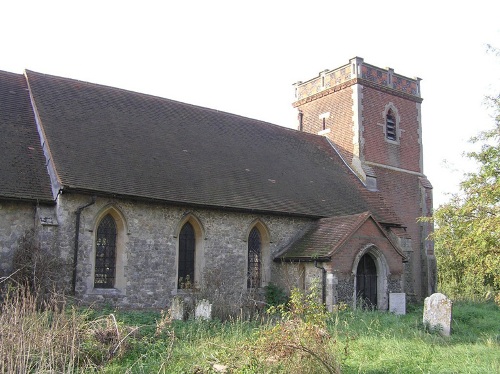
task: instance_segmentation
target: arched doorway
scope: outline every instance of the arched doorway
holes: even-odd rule
[[[363,306],[370,308],[377,308],[377,268],[374,259],[368,254],[364,254],[361,258],[358,264],[356,274],[356,298],[358,302],[362,301]]]

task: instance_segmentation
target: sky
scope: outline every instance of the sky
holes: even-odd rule
[[[25,69],[132,90],[259,119],[287,127],[296,128],[296,111],[291,104],[294,100],[293,82],[310,80],[324,70],[340,67],[357,55],[374,66],[393,68],[397,74],[421,78],[424,171],[434,187],[434,207],[449,200],[449,194],[457,191],[464,172],[473,170],[475,166],[462,157],[463,152],[472,149],[468,139],[479,131],[493,127],[494,122],[484,102],[485,95],[500,93],[500,58],[487,51],[487,44],[500,48],[500,1],[426,0],[349,1],[325,0],[263,0],[243,1],[235,0],[133,1],[95,0],[79,1],[0,0],[0,70],[22,74]]]

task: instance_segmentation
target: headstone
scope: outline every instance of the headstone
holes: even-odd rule
[[[170,310],[170,313],[173,320],[183,320],[184,316],[184,303],[181,297],[174,297],[172,303]]]
[[[212,304],[210,304],[208,300],[203,299],[197,302],[195,310],[195,319],[205,319],[210,320],[211,318]]]
[[[432,330],[438,331],[443,336],[450,336],[451,332],[452,310],[452,301],[444,295],[440,293],[435,293],[425,299],[424,303],[423,322],[426,325]]]
[[[405,315],[406,313],[406,294],[404,293],[389,293],[389,311],[397,315]]]

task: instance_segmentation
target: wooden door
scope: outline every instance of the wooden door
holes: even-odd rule
[[[377,304],[377,272],[375,262],[369,254],[365,254],[360,260],[357,269],[356,278],[357,276],[357,301],[362,301],[363,307],[372,308],[376,308]]]

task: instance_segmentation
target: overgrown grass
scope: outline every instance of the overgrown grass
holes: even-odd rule
[[[496,373],[500,372],[500,310],[494,303],[475,303],[459,302],[453,306],[453,331],[451,336],[446,338],[426,331],[421,321],[423,309],[415,308],[406,316],[396,316],[389,313],[352,311],[346,312],[340,317],[342,321],[339,325],[339,336],[351,336],[349,343],[349,351],[343,365],[343,373]]]
[[[332,315],[327,325],[335,344],[330,344],[341,363],[342,373],[500,373],[500,309],[493,303],[480,303],[458,302],[453,307],[453,331],[450,337],[442,337],[438,334],[426,331],[422,322],[422,307],[412,307],[407,315],[399,316],[384,312],[376,312],[345,310]],[[263,332],[272,328],[273,324],[269,320],[251,321],[234,320],[223,323],[202,321],[172,322],[171,327],[175,337],[172,342],[171,336],[149,340],[145,337],[126,355],[103,368],[105,373],[121,373],[127,371],[131,373],[214,373],[214,364],[224,365],[228,373],[326,373],[325,368],[311,357],[303,356],[286,363],[264,357],[255,349]],[[123,314],[118,313],[118,318],[129,318],[137,312],[127,312]],[[150,321],[153,325],[160,314],[150,313]]]
[[[321,321],[301,325],[295,318],[284,319],[264,317],[250,321],[240,318],[224,322],[214,321],[171,321],[167,314],[156,311],[123,311],[107,308],[96,311],[65,306],[59,299],[41,309],[33,300],[18,293],[3,303],[0,316],[0,372],[58,372],[65,373],[82,372],[119,373],[216,373],[216,369],[231,373],[328,373],[325,365],[302,348],[312,348],[323,355],[330,355],[345,373],[500,373],[500,309],[493,303],[456,302],[453,307],[453,334],[448,338],[426,331],[422,323],[422,307],[409,307],[407,316],[398,316],[384,312],[372,312],[346,309],[327,316],[326,331],[321,330]],[[288,323],[276,330],[276,320]],[[285,353],[280,357],[276,352]]]

